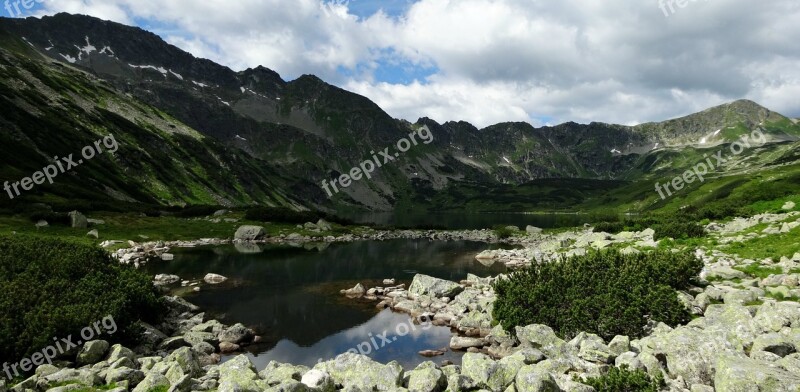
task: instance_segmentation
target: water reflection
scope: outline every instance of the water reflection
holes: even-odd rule
[[[220,274],[229,278],[224,284],[216,286],[203,285],[200,292],[189,293],[186,298],[226,324],[241,323],[258,330],[264,338],[264,344],[257,347],[258,360],[269,358],[284,362],[300,362],[314,356],[314,361],[325,353],[336,353],[339,348],[350,349],[347,333],[360,334],[363,330],[381,332],[404,316],[380,313],[373,302],[346,299],[338,291],[361,283],[368,287],[380,285],[384,278],[396,278],[398,283],[410,284],[415,273],[422,273],[454,281],[464,279],[469,272],[483,277],[505,272],[503,265],[484,266],[473,259],[477,253],[492,246],[471,242],[434,242],[426,240],[397,240],[383,242],[369,241],[310,248],[271,245],[204,247],[176,250],[174,261],[153,263],[146,267],[151,274],[165,273],[177,275],[186,280],[201,279],[207,273]],[[431,328],[423,338],[409,338],[376,353],[377,358],[410,361],[422,360],[416,354],[419,350],[438,349],[447,345],[450,330]]]

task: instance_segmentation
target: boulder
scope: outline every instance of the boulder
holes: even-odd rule
[[[158,286],[161,286],[173,284],[178,282],[182,279],[179,276],[175,275],[161,274],[159,274],[155,276],[154,281],[153,283]]]
[[[88,228],[88,221],[86,217],[81,213],[77,211],[70,211],[68,215],[70,222],[72,228],[78,228],[83,229]]]
[[[555,333],[553,329],[547,326],[535,324],[523,327],[516,327],[516,334],[521,345],[538,349],[544,353],[549,357],[553,357],[560,352],[561,347],[565,344],[565,341],[559,338]]]
[[[80,365],[92,365],[103,360],[107,353],[110,346],[108,342],[103,340],[87,341],[77,355],[77,363]]]
[[[462,350],[470,348],[480,348],[486,346],[486,340],[479,338],[473,338],[457,336],[452,336],[450,343],[450,348],[454,350]]]
[[[364,295],[367,291],[365,287],[360,283],[353,287],[353,288],[345,290],[341,290],[341,294],[342,293],[350,297],[359,297]]]
[[[240,355],[219,366],[219,385],[218,392],[259,392],[265,389],[256,382],[259,378],[255,368],[249,358],[244,355]]]
[[[526,232],[530,235],[538,235],[542,233],[543,231],[543,229],[536,227],[528,225],[526,228]]]
[[[323,231],[328,231],[332,230],[332,228],[331,224],[323,219],[321,219],[316,223],[316,227]]]
[[[267,365],[265,369],[259,372],[259,376],[271,386],[278,385],[287,381],[301,381],[304,374],[310,370],[307,366],[297,366],[289,364],[285,364],[274,361],[270,361]]]
[[[560,392],[559,386],[550,374],[540,369],[535,365],[526,365],[521,368],[517,374],[515,380],[515,384],[517,392]]]
[[[333,360],[319,363],[313,368],[330,374],[336,383],[344,386],[345,390],[349,388],[358,390],[369,391],[379,390],[381,391],[392,390],[400,386],[403,377],[403,371],[401,366],[395,362],[384,365],[374,361],[366,356],[347,352],[340,355]]]
[[[427,295],[439,298],[446,297],[452,298],[464,290],[464,288],[455,282],[444,280],[421,274],[414,275],[414,277],[411,285],[408,290],[410,294],[417,296],[422,296]]]
[[[155,372],[151,372],[134,388],[132,392],[149,392],[153,390],[161,387],[165,387],[169,388],[171,385],[168,379],[164,375]]]
[[[405,375],[408,380],[408,385],[407,389],[411,392],[436,392],[443,391],[447,385],[447,379],[443,372],[434,364],[431,362],[424,362]]]
[[[254,241],[262,239],[266,234],[264,227],[260,226],[244,225],[238,228],[234,236],[234,240],[249,241]]]
[[[94,237],[92,238],[98,239],[99,237],[99,233],[97,229],[94,229],[90,231],[85,234],[89,237]]]
[[[327,372],[316,369],[312,369],[304,374],[301,379],[301,383],[302,383],[318,392],[334,392],[336,389],[335,383],[332,377]]]
[[[212,273],[209,273],[205,275],[204,280],[207,284],[213,284],[211,285],[220,284],[228,280],[228,278],[224,276]]]
[[[238,323],[221,332],[218,337],[220,342],[224,342],[236,344],[247,343],[251,341],[254,337],[252,330],[248,329],[243,324]]]
[[[462,360],[462,370],[461,374],[469,377],[476,382],[478,387],[486,389],[495,392],[501,392],[513,383],[518,370],[524,365],[523,360],[519,357],[510,357],[504,362],[496,362],[486,355],[479,353],[466,353]]]
[[[725,356],[721,356],[715,365],[717,370],[714,380],[715,389],[720,392],[729,392],[748,391],[795,392],[800,390],[800,375],[786,371],[768,363],[756,361],[748,358]]]

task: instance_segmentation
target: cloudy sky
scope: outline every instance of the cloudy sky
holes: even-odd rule
[[[279,72],[287,81],[304,74],[316,74],[326,81],[371,98],[393,116],[413,121],[425,115],[439,121],[466,120],[480,126],[506,121],[527,121],[537,125],[569,121],[584,122],[597,121],[630,124],[676,117],[740,98],[749,98],[782,113],[800,118],[800,2],[796,0],[603,0],[325,0],[45,0],[26,16],[66,12],[87,14],[149,29],[180,48],[238,70],[263,65]]]

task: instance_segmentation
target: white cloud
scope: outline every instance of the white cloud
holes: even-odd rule
[[[45,3],[50,13],[60,11],[84,13],[125,23],[142,19],[178,30],[163,35],[172,43],[195,54],[237,69],[264,65],[291,79],[307,72],[371,98],[394,116],[413,120],[424,115],[440,121],[466,120],[482,126],[501,121],[530,121],[538,125],[540,118],[562,121],[633,123],[663,119],[686,114],[734,99],[749,98],[789,115],[800,116],[796,98],[800,88],[800,40],[800,2],[789,0],[758,2],[743,0],[692,1],[666,18],[657,1],[610,0],[601,2],[577,0],[418,0],[399,19],[379,13],[367,18],[354,17],[345,2],[325,3],[315,0],[168,1],[144,0],[63,0]],[[375,78],[373,72],[383,64],[398,60],[423,67],[436,66],[436,73],[424,80],[403,84],[389,84]],[[351,70],[346,77],[339,69]]]

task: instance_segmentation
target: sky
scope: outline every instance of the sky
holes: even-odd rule
[[[465,120],[481,127],[505,121],[526,121],[538,126],[569,121],[632,124],[674,118],[745,97],[791,117],[800,117],[800,9],[798,0],[549,0],[36,0],[35,7],[11,16],[21,17],[49,15],[61,12],[80,13],[141,27],[198,57],[207,58],[238,71],[263,64],[290,81],[304,74],[315,74],[330,83],[368,97],[394,117],[413,121],[427,116],[439,122]]]

